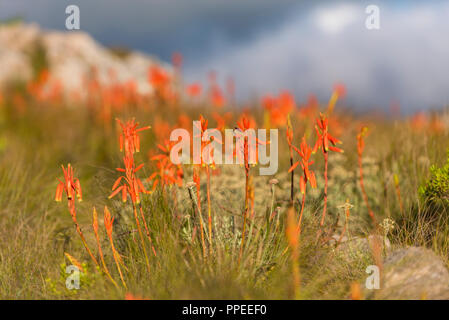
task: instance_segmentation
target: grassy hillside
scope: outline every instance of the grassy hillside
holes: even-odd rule
[[[396,118],[374,115],[354,115],[343,107],[343,90],[338,87],[329,102],[295,102],[286,94],[245,107],[233,105],[231,97],[212,84],[210,91],[200,95],[196,86],[189,86],[186,91],[161,71],[152,70],[150,80],[157,90],[150,96],[141,96],[134,91],[132,85],[120,84],[105,88],[92,81],[86,83],[86,92],[67,97],[41,72],[32,83],[13,86],[0,93],[0,297],[8,299],[119,299],[137,297],[152,299],[293,299],[348,299],[355,282],[364,280],[366,266],[381,262],[382,252],[367,249],[346,254],[341,247],[344,239],[362,238],[374,234],[389,238],[392,246],[419,245],[430,248],[448,262],[448,229],[445,196],[445,171],[435,169],[446,164],[448,141],[446,116],[442,113],[433,115],[420,114],[410,118]],[[259,176],[258,165],[174,166],[155,155],[163,154],[171,129],[178,128],[192,129],[192,120],[200,120],[200,115],[207,119],[209,128],[234,128],[246,117],[254,128],[277,128],[279,132],[279,171],[273,176]],[[342,142],[343,153],[328,151],[326,216],[321,226],[325,194],[325,156],[321,148],[312,154],[310,168],[314,172],[317,187],[312,189],[313,179],[309,177],[300,229],[299,224],[303,196],[300,190],[300,178],[305,176],[300,165],[294,171],[294,198],[291,210],[290,148],[285,135],[292,129],[291,144],[300,149],[302,136],[312,148],[319,137],[315,129],[320,110],[329,120],[328,131]],[[127,202],[123,204],[121,191],[109,200],[114,182],[120,175],[126,150],[120,151],[119,137],[122,130],[115,118],[125,121],[135,118],[140,128],[149,125],[151,129],[140,131],[140,152],[130,151],[128,155],[134,158],[134,169],[142,162],[144,167],[131,175],[142,181],[145,193],[133,185],[128,189]],[[70,200],[64,191],[61,202],[55,202],[55,191],[60,180],[65,182],[61,166],[71,163],[82,190],[82,202]],[[81,290],[67,290],[66,285],[66,265],[82,264]],[[114,219],[110,232],[115,250],[111,245],[104,219],[105,205]],[[70,211],[76,209],[76,220],[94,260],[84,246]],[[92,225],[94,207],[98,215],[98,242]],[[362,132],[365,148],[358,148],[357,135]],[[302,159],[293,149],[293,163]],[[386,225],[391,219],[395,227],[390,231]],[[140,202],[130,196],[133,192],[139,194]],[[364,192],[361,187],[360,169],[362,167]],[[160,182],[152,189],[156,178]],[[70,187],[72,194],[78,189]]]

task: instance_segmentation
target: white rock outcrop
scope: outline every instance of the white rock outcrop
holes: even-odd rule
[[[33,73],[31,57],[33,51],[38,44],[44,49],[49,70],[53,79],[59,79],[66,93],[76,91],[82,93],[85,79],[92,75],[92,69],[96,71],[97,78],[101,84],[106,85],[116,82],[124,83],[131,80],[136,83],[138,92],[144,94],[151,93],[152,89],[148,81],[148,68],[155,63],[169,71],[169,65],[162,65],[153,58],[144,54],[133,51],[123,57],[120,57],[98,43],[89,35],[84,32],[78,32],[44,31],[34,24],[14,24],[0,26],[0,88],[10,81],[19,80],[27,81],[31,79]]]

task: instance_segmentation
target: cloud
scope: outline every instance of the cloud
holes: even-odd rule
[[[204,80],[211,69],[217,70],[223,77],[232,76],[236,79],[238,95],[241,99],[289,88],[300,99],[306,99],[308,94],[315,93],[326,100],[334,83],[341,81],[348,86],[348,103],[359,109],[370,107],[388,107],[392,100],[399,101],[404,109],[411,111],[422,108],[439,107],[449,103],[449,95],[447,75],[449,68],[449,45],[447,38],[449,31],[449,4],[445,1],[376,1],[380,7],[381,31],[372,31],[365,29],[365,6],[371,4],[372,0],[354,1],[241,0],[127,0],[34,0],[31,7],[28,0],[0,1],[0,18],[22,14],[28,21],[35,21],[47,28],[63,29],[65,20],[64,7],[69,4],[78,4],[81,10],[81,27],[105,45],[121,45],[148,52],[169,61],[172,51],[181,51],[185,57],[185,73],[189,81]]]
[[[248,40],[256,33],[272,27],[282,20],[284,14],[289,12],[294,7],[302,6],[308,1],[302,0],[212,0],[108,0],[33,0],[33,6],[28,0],[0,1],[0,19],[13,16],[22,16],[28,21],[34,21],[47,28],[56,29],[64,29],[65,13],[65,7],[70,4],[79,5],[81,13],[81,28],[106,45],[120,45],[146,51],[168,60],[173,51],[181,50],[189,55],[191,59],[202,59],[208,52],[209,47],[216,38],[226,38],[231,39],[235,42]]]
[[[323,99],[327,98],[334,83],[341,81],[348,86],[348,103],[359,109],[371,107],[388,108],[392,101],[399,101],[403,109],[409,112],[422,108],[441,107],[449,102],[449,83],[447,75],[449,68],[449,44],[446,39],[449,32],[449,4],[442,2],[430,2],[425,4],[413,4],[394,8],[385,3],[380,6],[381,30],[375,31],[365,29],[366,14],[364,5],[346,3],[323,7],[317,7],[306,16],[301,12],[292,15],[290,19],[275,30],[261,34],[250,42],[243,45],[237,45],[227,42],[221,44],[210,58],[189,67],[187,73],[189,79],[200,78],[212,67],[223,75],[231,75],[235,77],[241,98],[246,98],[254,94],[260,94],[286,89],[293,91],[301,99],[305,99],[309,93],[316,93]]]
[[[358,12],[356,7],[349,4],[331,8],[327,7],[318,9],[314,14],[314,19],[317,26],[324,32],[332,34],[342,32],[345,28],[356,20]]]

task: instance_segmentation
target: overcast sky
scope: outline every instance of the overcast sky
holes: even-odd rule
[[[327,99],[334,82],[344,82],[348,89],[347,102],[357,108],[388,108],[392,101],[400,102],[404,111],[410,112],[418,109],[440,107],[449,103],[449,1],[316,1],[270,0],[34,0],[0,0],[0,19],[16,16],[38,23],[45,28],[65,29],[65,6],[76,3],[81,9],[81,29],[88,32],[103,44],[110,46],[127,46],[169,60],[172,52],[181,51],[185,58],[185,76],[190,81],[205,81],[207,73],[214,68],[222,79],[231,76],[235,78],[239,97],[244,98],[269,92],[274,94],[281,89],[290,89],[302,101],[312,92]],[[365,29],[365,7],[373,3],[380,7],[381,30],[372,31]]]

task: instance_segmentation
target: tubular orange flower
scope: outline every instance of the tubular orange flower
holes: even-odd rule
[[[244,132],[255,127],[255,121],[243,114],[238,123],[237,121],[237,129],[235,130],[238,135],[243,135],[243,143],[237,143],[235,148],[238,156],[243,153],[243,158],[245,173],[245,205],[243,215],[243,219],[242,238],[239,256],[238,263],[240,266],[241,257],[242,259],[245,238],[246,224],[249,207],[250,193],[250,187],[249,183],[250,173],[250,161],[249,156],[250,148],[252,149],[252,144],[258,144],[265,143],[254,137],[254,141],[249,141],[248,135],[244,135]],[[257,151],[256,153],[256,162],[257,160]]]
[[[211,89],[211,99],[212,105],[218,108],[219,108],[223,107],[226,102],[226,101],[220,88],[216,85],[214,85]]]
[[[64,177],[64,182],[58,179],[60,183],[58,185],[56,191],[55,200],[59,203],[62,199],[62,195],[64,191],[65,192],[69,201],[74,199],[72,198],[75,194],[79,201],[82,201],[82,192],[79,180],[74,178],[73,167],[69,163],[66,170],[63,165],[61,166],[63,171]]]
[[[341,141],[332,136],[329,132],[328,125],[328,120],[326,116],[322,113],[320,113],[320,117],[317,121],[317,125],[315,126],[318,139],[313,149],[314,154],[318,149],[322,149],[324,157],[325,167],[324,175],[325,179],[324,194],[324,202],[323,213],[320,225],[323,226],[326,213],[327,203],[327,197],[328,175],[328,154],[329,150],[336,152],[343,152],[343,150],[334,146],[339,143],[340,145]]]
[[[334,88],[333,93],[329,101],[328,108],[328,113],[329,117],[331,115],[336,104],[339,98],[343,98],[346,94],[346,89],[344,85],[339,83],[334,86]]]
[[[327,153],[329,150],[337,152],[343,152],[343,150],[334,146],[341,143],[341,141],[331,135],[328,131],[328,118],[322,113],[320,113],[320,117],[317,121],[317,125],[315,127],[318,138],[315,145],[313,149],[313,153],[322,148],[323,153]]]
[[[306,141],[305,136],[303,136],[301,144],[299,149],[292,145],[293,149],[300,155],[301,159],[292,165],[288,172],[292,172],[300,163],[303,173],[303,174],[300,178],[300,190],[302,194],[302,202],[300,215],[297,227],[300,233],[300,230],[305,203],[306,192],[306,188],[308,181],[312,188],[316,188],[317,184],[316,183],[316,178],[314,172],[309,169],[309,166],[313,164],[313,161],[310,161],[310,157],[312,153],[312,148],[308,145]]]
[[[156,89],[160,90],[169,85],[171,79],[170,78],[169,74],[163,69],[155,65],[154,65],[150,67],[149,72],[149,76],[148,74],[150,84],[154,86]]]
[[[212,219],[211,208],[210,185],[210,168],[215,168],[215,163],[213,160],[213,154],[210,154],[216,150],[212,149],[213,151],[208,154],[206,159],[203,159],[203,156],[201,156],[201,166],[204,166],[206,168],[207,180],[206,190],[207,194],[208,214],[208,224],[209,240],[209,244],[212,245]],[[209,142],[203,140],[206,137],[210,139],[207,133],[208,133],[208,121],[201,114],[199,123],[194,123],[197,127],[198,135],[193,138],[201,138],[201,155],[202,155]],[[198,180],[197,186],[198,188],[200,183],[199,180],[200,176],[199,173],[193,178]],[[198,190],[198,202],[200,202],[200,198],[199,189]],[[216,141],[221,144],[223,142],[218,140]],[[217,128],[212,130],[218,130]],[[201,167],[197,170],[199,171]]]
[[[245,114],[244,114],[238,119],[237,126],[234,131],[237,139],[238,139],[235,147],[234,152],[239,162],[243,161],[245,167],[249,170],[250,164],[256,165],[250,162],[258,162],[257,146],[263,144],[267,144],[267,142],[259,139],[253,136],[253,139],[249,139],[249,136],[244,134],[249,130],[256,130],[256,121],[252,118]],[[256,151],[254,157],[251,156],[250,151],[255,150]],[[240,142],[243,137],[243,143]]]
[[[122,263],[120,255],[115,248],[113,240],[113,234],[112,236],[113,228],[113,223],[114,219],[111,215],[110,211],[108,210],[107,206],[105,206],[104,211],[104,223],[106,231],[107,234],[110,241],[111,247],[113,253],[113,257],[115,261],[117,269],[119,273],[122,283],[125,288],[127,288],[126,283],[124,280],[121,268],[120,267],[120,263]]]
[[[413,130],[414,129],[416,131],[420,131],[422,130],[428,125],[429,121],[428,116],[423,112],[418,112],[410,119],[410,123]]]
[[[155,155],[149,159],[153,161],[157,161],[156,164],[157,169],[146,181],[153,181],[152,192],[156,189],[157,185],[160,183],[163,193],[165,189],[165,186],[169,186],[175,184],[182,187],[183,179],[184,175],[183,170],[181,165],[175,165],[171,162],[170,157],[172,147],[176,144],[174,143],[176,142],[165,139],[163,144],[158,144],[157,147],[162,153]]]
[[[365,189],[363,179],[362,155],[365,145],[364,138],[368,131],[368,127],[362,127],[358,135],[357,136],[357,144],[358,162],[359,168],[360,182],[360,186],[362,191],[362,195],[370,216],[374,223],[375,224],[376,224],[376,220],[375,219],[374,214],[369,204],[367,195]]]
[[[351,289],[350,287],[351,292],[351,296],[350,294],[352,300],[361,300],[362,298],[361,290],[360,285],[358,282],[355,281],[351,283]]]
[[[200,233],[203,255],[203,259],[205,259],[206,255],[206,249],[204,237],[204,228],[201,207],[201,201],[200,192],[201,188],[200,177],[201,172],[200,171],[201,167],[199,166],[194,166],[193,169],[193,181],[196,187],[197,194],[197,198],[196,202],[198,210],[198,215],[200,226]]]
[[[188,86],[187,85],[186,91],[188,95],[192,98],[198,97],[200,96],[202,92],[202,88],[200,84],[198,83],[193,83]]]
[[[68,253],[66,252],[64,252],[65,256],[67,257],[71,264],[76,266],[81,272],[86,272],[82,266],[82,265],[78,260]]]
[[[161,186],[163,192],[165,190],[165,186],[169,186],[175,184],[182,186],[183,173],[182,168],[178,168],[170,162],[170,160],[167,156],[167,158],[158,159],[158,158],[152,160],[158,160],[156,163],[157,170],[151,174],[147,181],[153,181],[152,191],[154,191],[158,185],[162,185]]]
[[[292,146],[293,138],[293,129],[291,123],[290,117],[288,114],[287,119],[287,125],[286,134],[287,142],[289,146],[290,158],[290,166],[293,166],[293,144]],[[291,174],[290,199],[291,205],[293,205],[294,199],[294,170],[291,170]]]
[[[155,161],[162,162],[158,166],[159,170],[163,167],[171,171],[176,171],[176,174],[170,173],[176,180],[171,182],[176,182],[180,186],[182,186],[183,170],[181,164],[175,166],[171,161],[170,157],[171,155],[171,151],[176,142],[165,139],[163,144],[161,143],[157,144],[157,148],[162,152],[150,157],[150,160]],[[159,177],[163,178],[163,172],[159,172],[162,173]],[[159,173],[155,173],[154,176],[155,176]],[[172,183],[167,183],[170,184]]]
[[[171,86],[173,78],[166,70],[155,65],[150,67],[148,76],[149,82],[154,89],[156,96],[163,101],[172,102],[176,101],[176,94]]]
[[[312,148],[308,145],[306,141],[305,136],[303,136],[301,144],[299,149],[294,146],[292,146],[295,151],[301,156],[301,160],[293,164],[289,170],[290,173],[292,171],[300,164],[303,171],[303,175],[300,180],[300,189],[301,193],[305,193],[307,181],[311,184],[312,188],[316,188],[316,180],[315,175],[313,171],[309,170],[309,166],[315,162],[309,160],[311,156],[312,152]]]
[[[212,115],[217,124],[216,127],[217,130],[221,131],[225,129],[226,127],[227,122],[232,118],[232,113],[230,112],[228,112],[222,115],[216,112],[213,112]]]
[[[120,119],[116,119],[116,120],[122,129],[120,136],[119,134],[120,151],[124,151],[126,155],[130,155],[136,152],[140,152],[140,138],[138,133],[144,130],[147,130],[151,128],[151,126],[146,126],[141,128],[137,128],[139,124],[138,122],[135,122],[135,119],[132,119],[123,124]]]
[[[278,108],[276,116],[277,120],[277,124],[281,126],[285,126],[288,114],[292,112],[295,108],[296,106],[294,98],[292,94],[287,91],[284,91],[279,94],[278,99]]]
[[[125,294],[125,300],[150,300],[150,299],[135,295],[132,295],[134,294],[128,292],[128,293]]]
[[[294,297],[295,299],[299,298],[300,282],[300,271],[298,262],[299,258],[299,236],[298,231],[295,225],[295,217],[294,208],[290,207],[287,213],[286,230],[286,236],[288,241],[288,245],[291,250],[291,258],[293,281]]]
[[[267,127],[275,126],[279,126],[283,127],[287,125],[287,118],[289,114],[293,111],[296,106],[294,98],[288,91],[282,91],[277,97],[273,97],[269,95],[264,97],[262,101],[262,105],[263,105],[267,114],[266,115]]]
[[[101,247],[99,234],[98,231],[98,217],[97,212],[95,206],[93,209],[93,219],[92,224],[97,244],[98,250],[103,267],[103,269],[108,277],[117,288],[117,284],[113,279],[109,271],[105,262],[103,252]]]
[[[140,139],[137,132],[151,128],[147,127],[137,128],[139,123],[135,123],[134,119],[127,121],[124,125],[118,118],[117,120],[122,129],[120,136],[120,147],[121,151],[124,150],[124,154],[123,161],[126,168],[117,168],[118,171],[126,174],[118,178],[113,185],[113,191],[109,198],[112,198],[120,192],[122,193],[122,201],[126,202],[128,193],[130,195],[132,202],[134,215],[142,246],[144,253],[148,271],[150,271],[150,267],[144,241],[136,206],[140,204],[141,199],[139,194],[147,192],[140,179],[136,177],[136,172],[140,170],[143,166],[143,164],[136,167],[134,160],[134,153],[139,152],[140,144]],[[147,235],[150,241],[149,234],[143,211],[141,210],[143,222],[147,231]],[[119,185],[123,179],[125,183],[120,186]]]
[[[62,164],[62,168],[64,177],[64,182],[58,179],[59,183],[56,190],[55,200],[59,202],[62,200],[62,195],[65,191],[67,198],[69,211],[78,233],[81,239],[86,250],[89,254],[96,265],[99,266],[97,261],[88,246],[77,220],[77,216],[75,202],[75,195],[81,202],[82,198],[81,186],[79,180],[74,177],[74,171],[71,165],[69,163],[66,170]]]
[[[133,203],[140,203],[140,193],[147,193],[147,191],[143,185],[140,179],[135,176],[135,173],[140,170],[144,166],[142,164],[136,167],[134,165],[134,159],[131,157],[124,156],[123,160],[125,165],[125,169],[119,168],[116,169],[117,171],[125,173],[125,176],[120,176],[115,182],[112,188],[113,191],[109,197],[109,200],[115,196],[120,192],[122,192],[122,201],[126,203],[127,195],[129,195]],[[125,180],[125,184],[120,185],[121,180]]]

